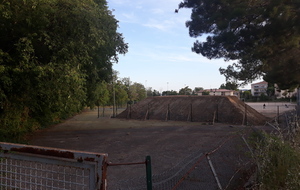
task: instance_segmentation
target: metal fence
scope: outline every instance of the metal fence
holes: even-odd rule
[[[208,152],[204,152],[201,149],[195,150],[195,152],[187,156],[173,167],[161,173],[153,173],[152,178],[152,186],[153,190],[183,190],[190,189],[188,190],[209,189],[236,189],[236,187],[242,187],[247,182],[242,180],[248,179],[246,176],[253,165],[251,161],[251,157],[247,145],[243,139],[243,134],[236,134],[227,137],[226,139],[221,139],[217,147]],[[146,190],[145,178],[142,172],[140,177],[131,178],[119,180],[115,183],[108,183],[108,190]],[[108,168],[109,171],[112,168]]]
[[[107,154],[101,154],[68,150],[25,145],[6,143],[0,142],[0,189],[26,189],[30,190],[57,189],[88,190],[93,190],[97,189],[104,190],[106,189],[106,162]]]

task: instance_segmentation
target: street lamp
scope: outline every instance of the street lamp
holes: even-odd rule
[[[168,85],[169,83],[167,81],[167,88],[166,95],[168,95]]]

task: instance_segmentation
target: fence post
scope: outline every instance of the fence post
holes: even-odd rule
[[[145,160],[146,166],[146,174],[147,186],[147,190],[152,190],[152,177],[151,162],[151,158],[150,156],[146,156],[146,162]]]
[[[277,106],[277,119],[279,125],[279,106]]]
[[[191,114],[190,118],[191,116],[190,121],[193,122],[193,116],[192,118],[193,114],[193,110],[192,103],[190,105],[190,110]]]
[[[247,111],[247,104],[245,104],[245,123],[246,127],[248,124]]]

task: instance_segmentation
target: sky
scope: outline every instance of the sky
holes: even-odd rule
[[[125,41],[129,45],[128,53],[124,55],[119,55],[119,62],[112,67],[119,72],[118,78],[129,77],[132,82],[137,82],[142,84],[148,89],[149,87],[160,92],[168,90],[173,90],[177,91],[187,86],[193,90],[196,87],[203,87],[204,89],[219,88],[221,84],[226,84],[225,77],[219,73],[219,67],[226,68],[228,64],[234,62],[226,62],[221,59],[210,60],[202,56],[191,51],[191,48],[196,40],[204,41],[206,37],[193,38],[189,36],[189,32],[185,25],[186,21],[190,19],[191,9],[180,9],[178,13],[174,12],[181,0],[107,0],[109,8],[115,17],[119,22],[119,27],[118,32],[122,33]],[[250,89],[250,85],[242,87]]]

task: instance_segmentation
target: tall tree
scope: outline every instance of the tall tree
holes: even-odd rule
[[[204,34],[208,34],[206,41],[202,42],[197,40],[191,50],[210,59],[224,58],[226,60],[234,60],[237,62],[229,66],[225,69],[220,67],[220,73],[225,75],[226,79],[244,81],[244,83],[251,82],[261,76],[268,82],[274,83],[278,84],[281,89],[287,89],[291,87],[298,87],[300,83],[300,50],[299,46],[300,38],[300,0],[269,0],[263,1],[243,0],[184,0],[179,4],[179,8],[192,8],[191,20],[187,21],[186,25],[189,29],[190,36],[196,38]]]
[[[27,127],[43,125],[48,122],[54,122],[82,109],[87,102],[95,102],[94,90],[96,91],[100,82],[111,80],[112,64],[118,61],[118,54],[123,54],[127,52],[127,46],[121,34],[117,32],[118,22],[108,8],[105,0],[23,0],[1,0],[0,5],[0,102],[3,108],[0,114],[0,133],[15,135],[8,130],[16,131],[23,129],[27,130]]]
[[[132,100],[136,101],[140,101],[145,98],[146,98],[146,90],[143,84],[135,82],[130,86],[131,91],[130,91],[132,99]]]
[[[126,91],[126,87],[123,83],[122,85],[122,82],[118,80],[115,86],[115,93],[117,106],[118,105],[120,106],[127,103],[128,99],[128,95]]]

